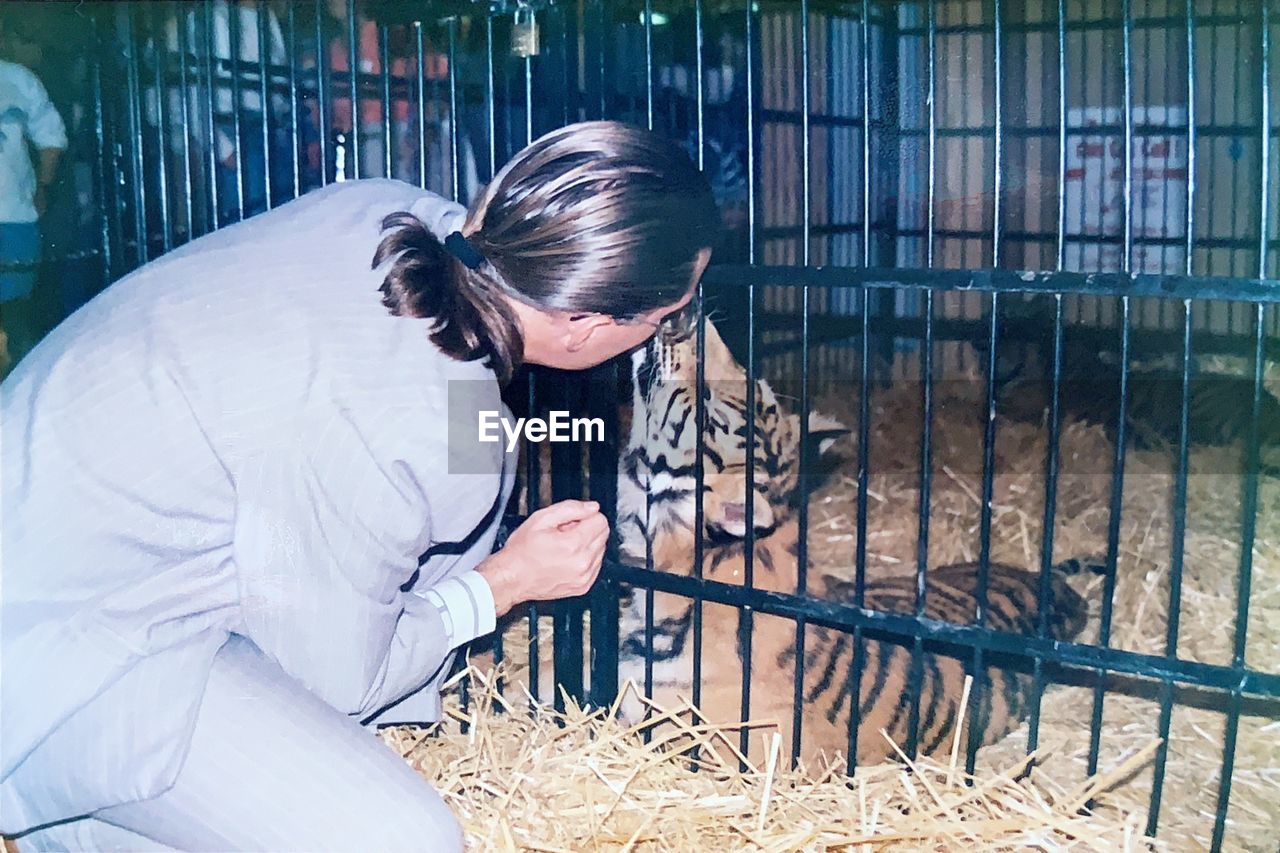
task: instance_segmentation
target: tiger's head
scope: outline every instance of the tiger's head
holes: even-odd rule
[[[748,466],[748,378],[710,322],[705,324],[702,396],[706,420],[701,442],[703,476],[701,493],[703,533],[711,542],[746,538],[750,499],[750,522],[757,535],[768,535],[799,499],[801,418],[784,407],[767,381],[754,380],[754,433],[751,437],[753,466]],[[630,435],[619,477],[619,514],[623,551],[634,557],[643,557],[646,540],[683,531],[694,532],[697,504],[697,432],[698,349],[696,336],[664,333],[633,356],[633,406]],[[837,421],[814,411],[808,418],[809,461],[827,452],[847,429]]]

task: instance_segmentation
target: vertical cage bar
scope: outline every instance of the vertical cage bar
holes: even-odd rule
[[[870,340],[870,288],[864,285],[861,291],[861,318],[859,364],[858,466],[857,473],[855,563],[854,605],[861,609],[865,606],[865,596],[868,532],[867,528],[869,475],[871,353]],[[847,772],[853,774],[857,763],[857,743],[861,727],[861,680],[865,658],[865,643],[861,626],[854,629],[853,656],[844,691],[849,697],[849,713]]]
[[[139,45],[134,25],[134,7],[130,4],[121,9],[125,38],[127,42],[126,75],[129,139],[132,144],[131,164],[133,181],[134,224],[136,229],[136,266],[140,266],[149,260],[150,252],[149,247],[143,146],[139,144],[142,137],[138,58]]]
[[[745,407],[747,414],[745,454],[746,461],[744,514],[746,541],[743,552],[744,566],[744,584],[749,588],[754,586],[755,529],[754,520],[756,424],[756,378],[758,369],[756,347],[756,295],[754,282],[749,282],[747,297],[747,374]],[[748,263],[756,263],[758,212],[757,182],[759,178],[756,145],[758,119],[755,106],[757,53],[755,48],[756,26],[752,0],[746,1],[747,116],[748,126]],[[748,607],[739,612],[739,647],[743,656],[743,681],[741,695],[742,720],[749,719],[750,691],[751,615]],[[705,407],[699,393],[698,400],[699,436],[705,428]],[[702,455],[700,446],[697,462],[697,491],[702,494]],[[740,731],[739,747],[745,756],[749,745],[748,731]],[[701,333],[699,339],[699,368],[701,372],[705,356]],[[698,542],[700,551],[702,522],[698,519]],[[696,562],[701,572],[701,553]],[[700,322],[704,322],[703,312],[699,311]],[[698,152],[701,157],[701,139]]]
[[[1121,297],[1121,324],[1119,392],[1107,539],[1106,573],[1101,613],[1098,644],[1106,649],[1110,646],[1116,574],[1123,506],[1123,493],[1127,438],[1129,364],[1131,347],[1131,300],[1127,295]],[[1093,775],[1097,768],[1105,695],[1106,670],[1100,670],[1094,691],[1090,730],[1090,744],[1088,758],[1088,774]]]
[[[1123,164],[1124,210],[1122,267],[1123,272],[1131,271],[1133,240],[1133,121],[1132,44],[1133,22],[1131,0],[1122,0],[1122,57],[1124,160]]]
[[[933,343],[934,337],[933,314],[934,291],[927,288],[924,292],[924,338],[921,348],[922,399],[922,419],[920,452],[921,464],[918,512],[916,581],[914,613],[918,620],[925,617],[929,545],[932,474],[933,382]],[[923,641],[918,637],[913,640],[909,687],[910,697],[906,753],[911,758],[916,757],[919,741],[919,723],[923,673]]]
[[[93,93],[93,141],[97,150],[93,186],[99,207],[99,235],[102,245],[102,279],[99,283],[99,290],[114,278],[113,251],[111,244],[111,224],[115,223],[115,233],[119,234],[119,205],[115,203],[115,180],[108,175],[119,175],[119,170],[110,166],[116,161],[106,138],[106,110],[102,100],[102,34],[99,15],[93,13],[90,17],[92,56],[90,63],[90,86]]]
[[[606,12],[604,0],[597,0],[599,41],[599,88],[598,97],[599,117],[603,119],[608,115],[607,102],[606,36],[608,29],[606,22]]]
[[[493,19],[491,15],[486,15],[485,37],[486,41],[486,119],[488,140],[488,162],[490,179],[496,176],[497,168],[496,109],[496,84],[494,56]],[[423,170],[425,184],[425,161],[424,159]]]
[[[1042,638],[1048,637],[1049,615],[1047,604],[1051,597],[1051,568],[1053,553],[1061,422],[1060,402],[1062,363],[1063,309],[1061,293],[1054,293],[1054,330],[1049,415],[1049,439],[1046,457],[1046,481],[1042,528],[1041,562],[1037,603],[1037,635]],[[1026,749],[1028,754],[1034,752],[1038,745],[1041,702],[1044,687],[1043,658],[1037,655],[1033,663],[1033,687]]]
[[[156,170],[159,223],[162,252],[168,252],[172,247],[168,155],[168,125],[166,119],[166,103],[168,99],[167,63],[165,57],[167,53],[167,45],[163,43],[164,25],[164,8],[153,5],[151,19],[154,32],[152,33],[156,111],[157,166]]]
[[[268,91],[268,62],[269,48],[266,23],[267,6],[265,0],[258,0],[256,13],[260,109],[261,109],[261,128],[263,151],[262,158],[264,166],[263,173],[263,196],[266,209],[274,207],[272,180],[273,170],[273,154],[271,142],[271,104]]]
[[[324,0],[316,0],[315,6],[316,68],[317,130],[320,158],[320,184],[326,186],[329,182],[329,160],[330,150],[329,127],[330,122],[329,109],[329,76],[326,70],[328,66],[327,60],[328,46],[325,39],[323,23],[327,14]]]
[[[1059,272],[1065,268],[1065,225],[1066,207],[1065,194],[1067,174],[1067,71],[1066,0],[1057,0],[1057,131],[1058,159],[1057,182],[1056,238],[1056,268]]]
[[[936,152],[937,128],[936,117],[936,0],[928,0],[926,7],[927,11],[927,46],[927,185],[926,208],[926,266],[930,268],[934,267]]]
[[[416,139],[418,183],[421,188],[427,188],[427,159],[425,142],[426,104],[425,90],[426,84],[424,25],[422,21],[414,21],[415,78],[413,88],[416,110]],[[488,86],[487,95],[491,96],[492,88],[491,72],[487,82]],[[491,132],[489,136],[490,148],[492,149],[493,137]],[[487,26],[491,29],[492,24],[490,20],[486,19]],[[492,175],[492,165],[489,173]]]
[[[241,29],[240,6],[228,4],[227,8],[228,20],[228,40],[229,48],[226,60],[230,76],[230,103],[235,171],[236,220],[244,219],[246,210],[245,205],[246,190],[243,152],[241,74],[240,64],[243,50],[241,40],[243,34]]]
[[[183,128],[181,146],[182,174],[184,183],[184,194],[183,209],[185,240],[190,241],[194,236],[194,212],[191,147],[190,140],[192,123],[191,117],[189,65],[194,59],[193,33],[191,29],[193,19],[191,10],[183,10],[185,14],[175,17],[177,47],[181,60],[179,65],[180,107],[180,115]]]
[[[287,8],[287,23],[289,35],[288,78],[291,124],[290,128],[292,157],[291,171],[292,189],[292,197],[297,198],[301,193],[301,172],[302,150],[299,129],[301,119],[302,105],[299,98],[298,77],[298,59],[302,51],[298,36],[296,17],[297,3],[288,3]]]
[[[360,67],[358,38],[359,21],[354,0],[347,0],[346,11],[348,66],[348,91],[351,114],[348,149],[350,153],[349,178],[360,178],[362,171],[360,124],[359,71]]]
[[[544,700],[540,693],[539,620],[539,609],[537,603],[530,603],[527,608],[528,640],[527,648],[529,672],[529,688],[535,699]],[[531,516],[540,506],[541,475],[539,454],[536,447],[531,447],[526,443],[526,507]],[[538,414],[536,373],[529,371],[526,393],[526,405],[529,418]]]
[[[645,48],[646,94],[647,129],[654,130],[654,100],[653,77],[653,43],[652,0],[645,0],[645,6],[644,11],[645,15],[644,26]]]
[[[529,56],[524,59],[525,105],[525,145],[531,144],[533,140],[532,81],[532,60]]]
[[[870,136],[872,128],[870,76],[871,77],[870,5],[869,0],[861,0],[860,34],[861,38],[861,81],[862,141],[861,150],[862,180],[862,267],[869,267],[871,258],[870,247],[872,207],[871,200],[871,151]],[[865,289],[863,293],[864,304],[863,311],[867,310],[866,300],[869,294]]]
[[[201,20],[204,52],[203,75],[205,83],[204,109],[207,134],[204,140],[206,178],[209,190],[209,231],[216,230],[222,223],[221,207],[224,202],[219,191],[218,176],[217,140],[218,136],[216,102],[216,62],[212,29],[212,0],[207,0],[202,6]]]
[[[993,34],[994,94],[993,186],[992,255],[992,268],[999,268],[1001,257],[1000,250],[1003,182],[1002,178],[1003,162],[1003,39],[1002,5],[1001,0],[993,0],[994,29]]]
[[[986,344],[988,354],[985,381],[985,422],[984,426],[981,501],[980,511],[978,577],[975,590],[974,624],[981,628],[986,625],[991,548],[991,527],[993,514],[996,424],[996,406],[997,358],[999,315],[1001,301],[999,292],[992,292]],[[970,775],[975,772],[976,752],[981,743],[983,721],[979,717],[983,690],[987,689],[984,656],[982,648],[975,648],[971,673],[973,680],[967,712],[970,723],[966,747],[965,772]]]
[[[810,290],[807,282],[801,288],[801,362],[799,472],[798,484],[800,499],[798,509],[797,574],[796,593],[802,596],[807,594],[808,567],[809,493],[807,446],[809,438],[810,394]],[[811,262],[811,167],[810,12],[808,0],[802,0],[800,8],[801,22],[801,152],[802,266],[809,267]],[[792,767],[799,763],[803,730],[804,683],[807,624],[802,616],[796,622],[795,668],[793,690]],[[753,503],[753,493],[748,492],[747,501]]]
[[[1270,169],[1271,128],[1270,91],[1270,0],[1263,0],[1260,4],[1260,42],[1259,57],[1261,148],[1260,156],[1261,166],[1261,182],[1259,198],[1259,231],[1258,246],[1259,256],[1257,276],[1260,280],[1267,277],[1268,233],[1271,194]],[[1260,330],[1264,324],[1260,313],[1258,322]]]
[[[1183,568],[1184,564],[1189,451],[1190,395],[1190,374],[1193,366],[1191,347],[1193,320],[1191,299],[1185,299],[1183,306],[1178,452],[1172,520],[1170,573],[1165,657],[1176,659],[1179,636]],[[1165,679],[1161,684],[1160,713],[1158,727],[1160,741],[1155,758],[1146,834],[1154,836],[1157,829],[1167,762],[1173,699],[1173,683]]]
[[[699,307],[696,346],[695,426],[697,439],[695,445],[695,488],[698,498],[695,504],[695,574],[700,580],[703,576],[705,510],[703,503],[705,476],[704,461],[704,444],[707,426],[706,398],[702,392],[706,384],[705,362],[706,358],[705,334],[706,330],[705,312],[701,310],[704,294],[702,281],[696,283],[696,299]],[[703,168],[704,129],[703,96],[703,67],[704,26],[702,0],[695,0],[694,9],[695,39],[695,69],[697,140],[697,159],[699,170]],[[697,596],[692,603],[693,656],[692,667],[692,699],[695,706],[700,705],[702,689],[703,601]],[[750,637],[748,636],[744,663],[743,708],[749,708]],[[748,528],[745,550],[750,551],[755,546],[751,530],[751,515],[747,515]],[[752,502],[748,496],[746,503],[749,507]]]
[[[1196,148],[1197,141],[1196,128],[1197,115],[1196,110],[1196,20],[1193,0],[1186,0],[1187,102],[1187,178],[1185,224],[1185,250],[1186,254],[1184,272],[1189,276],[1193,274],[1194,264],[1195,230],[1196,167],[1197,163]]]
[[[450,108],[450,151],[452,199],[457,202],[461,197],[459,158],[459,132],[460,116],[457,77],[457,38],[458,18],[455,16],[448,19],[448,77]]]
[[[590,442],[590,496],[598,502],[605,517],[609,519],[617,519],[617,476],[620,447],[618,408],[618,362],[614,361],[596,368],[589,377],[588,403],[592,416],[599,417],[605,425],[604,442]],[[591,592],[591,621],[590,628],[589,687],[591,704],[596,707],[608,707],[616,697],[618,690],[619,624],[619,591],[617,583],[606,575],[602,575]],[[618,536],[611,535],[606,544],[606,560],[618,560]]]
[[[1240,561],[1238,572],[1237,605],[1233,644],[1232,667],[1241,672],[1245,667],[1249,609],[1252,589],[1253,558],[1258,506],[1260,425],[1265,365],[1265,302],[1254,305],[1253,390],[1250,424],[1247,441],[1242,503]],[[1231,792],[1242,695],[1238,686],[1231,693],[1224,736],[1223,756],[1211,850],[1221,850]],[[1264,56],[1267,46],[1264,35]]]
[[[388,26],[380,23],[377,27],[377,45],[379,57],[379,70],[381,125],[383,153],[383,176],[390,179],[393,175],[393,166],[392,145],[393,141],[392,126],[391,72],[390,63]]]

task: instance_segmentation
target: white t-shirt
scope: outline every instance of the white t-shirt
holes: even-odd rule
[[[33,202],[36,186],[36,176],[27,145],[28,141],[38,149],[67,148],[66,130],[62,118],[52,104],[43,85],[31,71],[20,65],[0,59],[0,223],[34,222],[38,218]]]

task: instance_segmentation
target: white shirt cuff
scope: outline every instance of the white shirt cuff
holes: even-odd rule
[[[492,592],[487,582],[477,571],[469,570],[448,579],[425,591],[422,596],[439,608],[451,648],[455,648],[493,631],[496,626],[496,607]]]

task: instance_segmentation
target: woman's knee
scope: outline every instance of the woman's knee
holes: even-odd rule
[[[360,822],[366,826],[358,831],[366,849],[393,851],[420,851],[426,849],[443,853],[461,853],[464,848],[464,836],[462,827],[457,817],[435,790],[420,779],[421,785],[401,786],[394,793],[385,791],[378,795],[379,803],[365,808]]]

